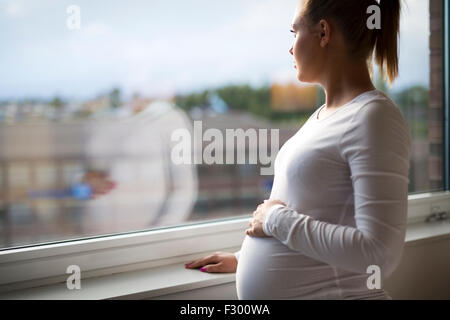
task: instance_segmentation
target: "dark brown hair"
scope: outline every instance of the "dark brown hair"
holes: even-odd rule
[[[401,0],[379,0],[379,2],[372,0],[305,0],[301,9],[301,13],[310,23],[314,24],[318,23],[321,19],[328,19],[336,24],[345,38],[348,44],[349,52],[353,57],[367,59],[370,72],[372,73],[371,64],[373,56],[383,75],[388,77],[389,83],[392,83],[398,75],[398,42],[400,27]],[[381,29],[369,29],[367,26],[367,20],[370,16],[367,12],[368,6],[375,5],[379,6],[381,13]]]

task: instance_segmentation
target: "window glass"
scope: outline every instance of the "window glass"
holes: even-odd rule
[[[289,29],[298,0],[194,1],[86,1],[38,1],[0,0],[0,37],[4,50],[0,50],[0,225],[0,248],[6,248],[159,228],[211,220],[251,215],[257,205],[269,196],[272,185],[274,159],[279,149],[326,100],[320,87],[298,83],[293,58],[289,53],[294,38]],[[391,88],[378,75],[374,77],[377,87],[392,97],[407,119],[413,141],[413,156],[411,160],[410,193],[442,189],[442,139],[441,12],[438,1],[408,0],[403,16],[400,43],[400,77]]]
[[[434,0],[429,1],[413,0],[404,1],[402,15],[400,40],[399,77],[391,88],[379,77],[376,77],[376,83],[378,88],[385,91],[396,103],[401,110],[408,123],[412,140],[412,156],[410,166],[410,176],[409,193],[418,193],[443,190],[443,154],[444,146],[442,137],[443,127],[443,116],[442,51],[442,2]]]

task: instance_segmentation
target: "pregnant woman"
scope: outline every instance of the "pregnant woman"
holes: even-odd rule
[[[397,52],[400,14],[400,0],[324,0],[303,0],[297,8],[292,27],[295,39],[290,52],[294,57],[298,80],[322,85],[326,92],[326,103],[315,112],[295,135],[283,145],[276,158],[274,182],[270,198],[259,205],[254,213],[240,251],[234,253],[218,252],[188,264],[187,268],[200,268],[205,272],[235,272],[238,299],[390,299],[389,294],[382,288],[382,283],[397,267],[403,251],[406,227],[409,163],[411,144],[407,123],[399,110],[388,96],[374,88],[370,77],[372,56],[391,82],[398,76],[398,56]],[[372,4],[381,8],[381,29],[368,29],[368,9]],[[368,285],[377,274],[381,285]]]

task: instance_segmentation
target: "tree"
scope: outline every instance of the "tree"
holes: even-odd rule
[[[389,87],[386,80],[383,78],[382,74],[378,71],[377,70],[375,77],[374,86],[375,86],[377,90],[384,92],[384,93],[389,94]]]
[[[185,111],[188,111],[195,107],[204,106],[208,104],[208,98],[209,90],[205,90],[199,93],[191,93],[187,95],[179,95],[175,96],[175,104]]]
[[[414,86],[400,92],[394,99],[408,122],[411,132],[411,136],[414,138],[420,138],[425,139],[428,134],[428,116],[429,94],[429,90],[422,86]]]
[[[66,104],[60,97],[56,96],[50,101],[49,105],[50,104],[55,110],[61,110]]]
[[[122,102],[121,101],[121,92],[119,88],[115,88],[110,92],[109,96],[111,107],[114,109],[116,109],[121,106]]]

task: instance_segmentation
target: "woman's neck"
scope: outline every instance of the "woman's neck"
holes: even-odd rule
[[[371,80],[367,66],[365,62],[345,61],[339,61],[339,63],[334,63],[329,67],[325,78],[321,81],[326,93],[326,109],[332,109],[337,108],[345,104],[364,92],[375,90],[375,88]]]

